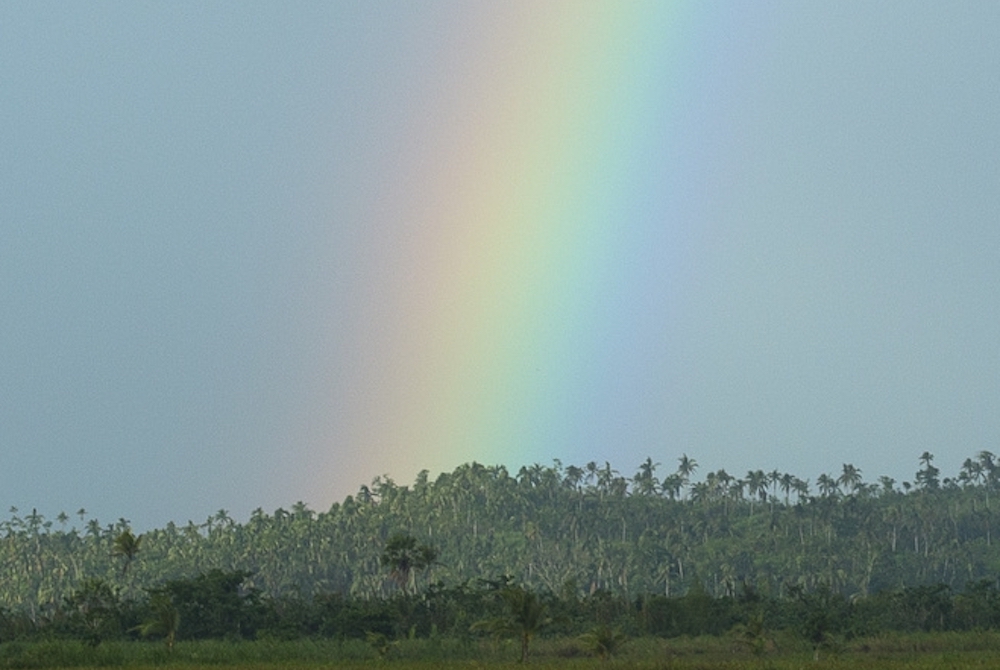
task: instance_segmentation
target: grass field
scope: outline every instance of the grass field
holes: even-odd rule
[[[382,668],[397,670],[462,670],[519,668],[518,651],[513,642],[437,640],[403,640],[392,644],[382,656],[364,641],[299,640],[295,641],[260,641],[250,642],[179,642],[171,652],[162,643],[146,642],[105,643],[95,648],[74,641],[10,642],[0,643],[0,668],[242,668],[258,670],[340,668],[344,670]],[[821,650],[819,660],[814,659],[813,650],[797,639],[776,639],[774,648],[758,656],[739,648],[726,638],[671,639],[645,638],[630,640],[616,657],[605,662],[587,655],[574,639],[537,639],[528,666],[556,670],[594,670],[634,668],[641,670],[776,670],[841,668],[901,670],[906,669],[1000,668],[1000,634],[995,632],[889,636],[856,640]]]

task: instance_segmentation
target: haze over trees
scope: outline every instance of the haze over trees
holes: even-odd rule
[[[79,509],[80,531],[61,513],[53,524],[35,510],[23,516],[15,508],[0,526],[0,640],[52,636],[79,639],[96,646],[109,639],[160,637],[172,650],[175,640],[327,637],[364,639],[383,656],[400,638],[445,636],[461,641],[480,635],[514,638],[525,660],[536,636],[569,636],[599,657],[613,654],[630,636],[732,635],[736,645],[761,655],[773,644],[771,630],[793,631],[818,654],[839,639],[888,631],[968,630],[1000,627],[1000,559],[992,542],[1000,470],[992,453],[983,451],[967,459],[954,477],[942,477],[931,453],[922,453],[912,484],[883,477],[869,483],[852,463],[818,477],[815,486],[789,472],[752,470],[738,477],[721,470],[700,473],[697,461],[683,454],[672,471],[648,458],[629,476],[605,464],[525,466],[512,475],[504,467],[466,464],[431,481],[425,471],[408,487],[382,477],[319,514],[301,503],[268,514],[258,509],[242,524],[221,509],[200,524],[190,522],[135,534],[125,518],[104,526]]]
[[[7,586],[0,595],[0,606],[38,613],[74,593],[85,580],[125,581],[136,591],[215,570],[247,573],[248,584],[266,596],[337,593],[360,598],[380,598],[440,581],[448,585],[509,574],[519,584],[556,593],[570,587],[582,596],[603,590],[629,598],[648,593],[683,595],[696,580],[714,597],[734,594],[743,582],[776,597],[823,585],[838,593],[859,596],[905,586],[944,584],[955,589],[1000,573],[1000,562],[993,544],[1000,470],[992,453],[983,451],[967,459],[956,475],[942,478],[929,453],[922,454],[912,483],[885,478],[868,483],[859,468],[845,463],[841,472],[820,474],[814,485],[787,472],[754,470],[737,477],[722,470],[700,474],[696,460],[684,454],[671,471],[648,459],[627,475],[606,464],[527,466],[512,474],[502,467],[468,463],[431,481],[425,471],[408,487],[382,476],[324,512],[314,512],[302,503],[268,514],[258,508],[245,523],[237,523],[222,509],[201,523],[173,524],[135,536],[124,518],[106,526],[91,518],[82,529],[67,527],[65,514],[54,524],[35,511],[23,516],[15,509],[0,525],[0,577]]]

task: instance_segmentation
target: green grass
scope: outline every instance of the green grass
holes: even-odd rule
[[[0,668],[176,668],[180,669],[241,668],[252,670],[386,669],[391,670],[512,670],[525,667],[516,662],[519,649],[511,642],[441,640],[401,640],[393,643],[383,658],[365,641],[312,640],[237,642],[210,641],[178,642],[172,653],[161,642],[107,642],[95,648],[75,641],[7,642],[0,644]],[[577,639],[536,639],[528,665],[539,670],[804,670],[934,670],[952,668],[1000,668],[1000,634],[995,632],[894,635],[854,640],[821,652],[819,661],[814,660],[812,649],[796,638],[776,639],[777,648],[758,657],[740,649],[727,637],[663,639],[645,638],[630,640],[616,657],[606,662],[587,656]]]

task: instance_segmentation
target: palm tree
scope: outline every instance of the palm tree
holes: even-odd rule
[[[402,534],[395,534],[389,538],[380,559],[381,564],[390,568],[390,575],[404,593],[411,583],[411,577],[414,571],[421,571],[431,566],[437,558],[437,550],[428,545],[418,545],[416,540],[413,536]]]
[[[746,483],[751,502],[750,514],[753,515],[753,502],[754,496],[758,496],[761,502],[765,502],[767,497],[768,477],[761,469],[754,471],[748,471],[746,478]]]
[[[179,625],[180,615],[167,592],[157,591],[150,594],[150,618],[136,628],[144,638],[150,635],[163,635],[169,650],[172,650]]]
[[[712,491],[708,483],[704,481],[698,482],[691,486],[689,494],[691,502],[706,503],[710,501]]]
[[[566,487],[572,490],[578,490],[581,482],[583,479],[585,474],[584,470],[576,466],[570,465],[565,470],[563,482]]]
[[[524,588],[508,586],[499,592],[507,610],[505,615],[497,618],[478,622],[472,626],[474,630],[486,630],[498,636],[513,635],[519,638],[521,645],[521,663],[527,662],[530,642],[535,635],[552,621],[547,614],[547,607],[534,592]]]
[[[839,491],[838,481],[829,475],[824,473],[817,478],[817,484],[823,497],[835,497]]]
[[[723,510],[724,514],[728,514],[729,510],[729,502],[732,491],[731,486],[735,478],[724,469],[720,469],[715,474],[715,480],[719,491],[719,495],[723,502]]]
[[[982,450],[977,454],[977,458],[982,470],[985,483],[986,506],[989,508],[989,489],[996,483],[999,469],[996,464],[994,454],[986,450]]]
[[[113,556],[120,556],[124,558],[122,570],[122,575],[125,576],[132,562],[138,553],[141,547],[142,535],[137,536],[132,533],[131,530],[126,528],[114,538],[112,552]]]
[[[800,502],[809,496],[809,481],[794,477],[792,484],[792,488],[795,492]]]
[[[783,473],[780,479],[779,486],[784,495],[784,500],[786,507],[789,503],[790,492],[793,490],[796,477],[790,473]]]
[[[655,475],[655,470],[659,463],[653,463],[650,457],[646,457],[648,458],[639,466],[639,470],[632,479],[633,487],[634,491],[641,495],[656,495],[659,490],[659,482]]]
[[[987,477],[991,476],[997,467],[995,461],[995,455],[991,452],[987,450],[981,450],[977,455],[977,459]]]
[[[775,469],[766,474],[771,488],[771,494],[772,508],[774,500],[777,498],[777,493],[781,480],[782,473],[776,469]]]
[[[679,464],[677,471],[677,473],[681,478],[683,486],[687,486],[690,480],[691,475],[697,470],[698,464],[696,460],[689,458],[686,454],[682,454],[682,456],[678,458]]]
[[[742,479],[730,477],[728,488],[726,492],[727,497],[731,498],[735,502],[741,502],[744,498],[744,491],[747,483]]]
[[[844,463],[842,469],[842,474],[837,479],[837,483],[841,485],[852,493],[857,491],[862,481],[861,470],[853,465],[848,463]]]
[[[675,500],[679,495],[684,483],[683,478],[678,474],[674,473],[665,477],[661,485],[661,493],[665,494],[671,500]]]
[[[604,467],[597,472],[597,486],[603,499],[604,495],[611,492],[615,481],[619,473],[611,467],[610,463],[606,461]]]
[[[983,468],[980,463],[970,458],[966,458],[962,465],[962,467],[958,476],[958,480],[966,486],[975,485],[979,484],[983,476]]]
[[[921,455],[919,460],[924,467],[916,473],[915,478],[916,483],[923,489],[938,489],[940,485],[938,477],[940,470],[932,464],[934,457],[930,452],[926,451]]]

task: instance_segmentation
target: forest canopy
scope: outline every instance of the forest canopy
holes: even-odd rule
[[[859,468],[845,463],[841,472],[820,475],[814,484],[786,472],[754,470],[737,477],[723,470],[701,473],[696,460],[683,454],[670,469],[648,458],[627,475],[605,464],[525,466],[513,474],[503,467],[469,463],[431,480],[426,470],[408,487],[381,476],[324,512],[315,512],[302,503],[268,514],[259,508],[242,524],[222,509],[199,524],[169,525],[134,535],[126,518],[104,525],[78,511],[80,528],[64,513],[53,522],[34,511],[23,516],[15,509],[0,525],[0,577],[5,585],[0,606],[38,611],[69,596],[88,578],[119,585],[129,597],[168,582],[216,570],[247,573],[247,584],[265,596],[336,594],[361,598],[379,598],[433,583],[455,584],[505,575],[526,586],[558,593],[570,588],[582,595],[605,591],[630,598],[643,594],[681,595],[697,581],[713,597],[733,594],[743,582],[762,593],[783,597],[796,588],[812,590],[821,585],[850,597],[909,586],[943,584],[958,590],[970,582],[995,578],[1000,568],[992,540],[1000,468],[989,451],[967,458],[959,474],[942,477],[930,453],[921,454],[912,484],[883,477],[866,482]],[[392,574],[384,554],[392,536],[414,537],[414,564]]]
[[[732,633],[751,649],[765,649],[769,629],[791,630],[817,649],[834,638],[890,630],[911,631],[984,629],[1000,626],[1000,564],[992,540],[1000,468],[989,451],[967,459],[957,475],[942,477],[930,453],[922,453],[912,484],[881,477],[870,483],[852,463],[811,483],[787,472],[754,470],[739,478],[721,470],[700,474],[696,459],[682,455],[671,470],[648,458],[629,476],[605,464],[525,466],[512,475],[505,467],[469,463],[431,480],[426,470],[408,487],[381,476],[322,513],[300,503],[269,515],[259,508],[242,524],[222,510],[204,520],[135,533],[125,517],[106,525],[78,510],[81,529],[63,512],[53,522],[34,511],[23,516],[15,508],[0,526],[0,640],[56,634],[99,645],[102,640],[159,636],[172,648],[174,639],[332,637],[366,639],[382,654],[400,637],[512,635],[520,639],[523,658],[535,634],[572,635],[607,656],[630,635],[666,636]]]

